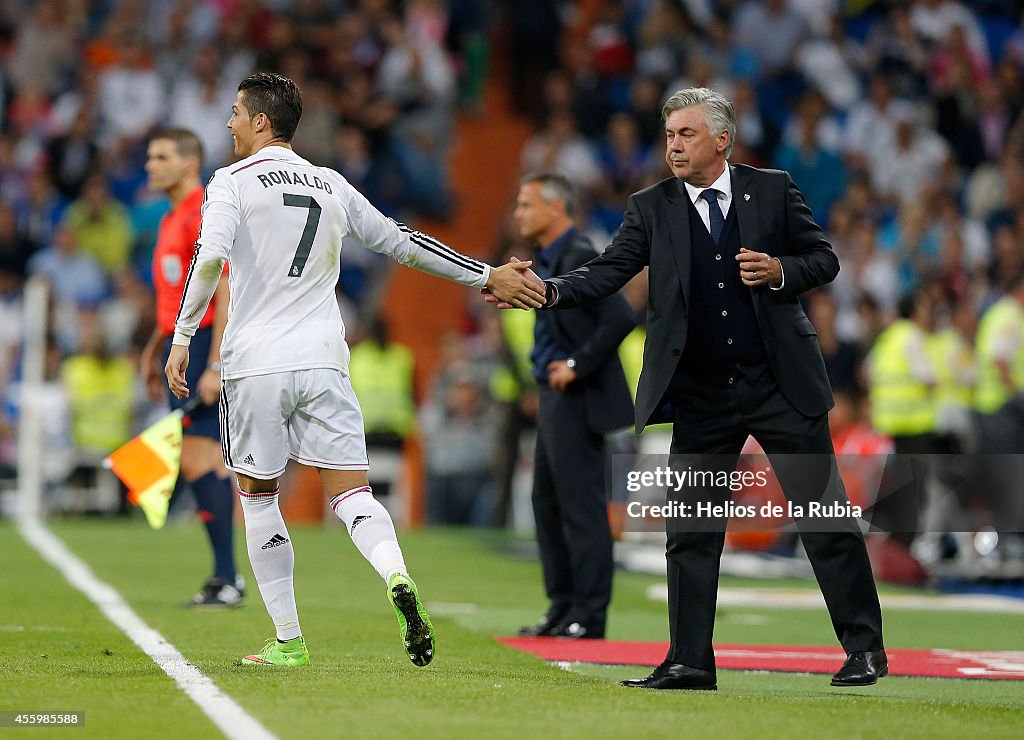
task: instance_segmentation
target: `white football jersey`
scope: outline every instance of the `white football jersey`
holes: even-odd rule
[[[189,270],[175,328],[174,343],[187,346],[215,290],[225,261],[230,260],[228,319],[221,345],[222,378],[230,379],[295,369],[334,368],[347,372],[349,354],[335,289],[339,279],[342,240],[350,236],[371,250],[388,255],[403,264],[473,287],[486,286],[490,266],[461,254],[442,243],[381,214],[337,172],[313,165],[286,147],[270,146],[232,165],[217,170],[206,189],[199,240]]]

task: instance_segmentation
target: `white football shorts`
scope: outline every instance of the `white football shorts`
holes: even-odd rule
[[[273,479],[283,474],[288,458],[309,466],[340,470],[367,470],[368,464],[362,414],[348,377],[335,369],[317,368],[251,376],[222,381],[220,404],[221,443],[225,465],[229,470],[259,479]]]

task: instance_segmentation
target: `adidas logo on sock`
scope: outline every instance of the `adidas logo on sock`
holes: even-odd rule
[[[254,465],[254,460],[251,454],[249,454],[244,458],[243,463],[244,464],[250,465]]]
[[[270,549],[287,543],[291,540],[279,534],[275,534],[268,542],[261,547],[262,550]]]
[[[358,516],[354,519],[350,529],[350,535],[359,524],[368,519],[373,518],[369,515],[362,515]]]

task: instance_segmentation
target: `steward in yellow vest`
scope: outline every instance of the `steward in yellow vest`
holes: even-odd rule
[[[388,341],[386,325],[379,319],[373,321],[370,328],[371,335],[352,348],[349,368],[352,385],[360,404],[368,444],[401,447],[401,443],[413,430],[416,412],[414,398],[414,360],[412,352],[404,345]]]
[[[979,323],[976,342],[976,352],[979,378],[974,400],[974,408],[982,414],[991,414],[996,412],[1024,387],[1024,304],[1023,280],[1015,289],[991,306],[984,314]]]
[[[931,309],[920,296],[909,296],[900,301],[900,319],[896,320],[878,336],[868,358],[870,412],[872,425],[878,431],[896,438],[931,434],[935,428],[935,407],[932,390],[936,382],[936,371],[928,352],[926,343],[928,320]]]

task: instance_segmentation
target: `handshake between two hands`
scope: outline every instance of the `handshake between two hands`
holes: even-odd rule
[[[518,308],[525,310],[542,307],[546,301],[546,285],[531,268],[533,261],[521,261],[513,256],[508,263],[492,269],[486,286],[480,290],[486,302],[495,304],[500,309]]]

